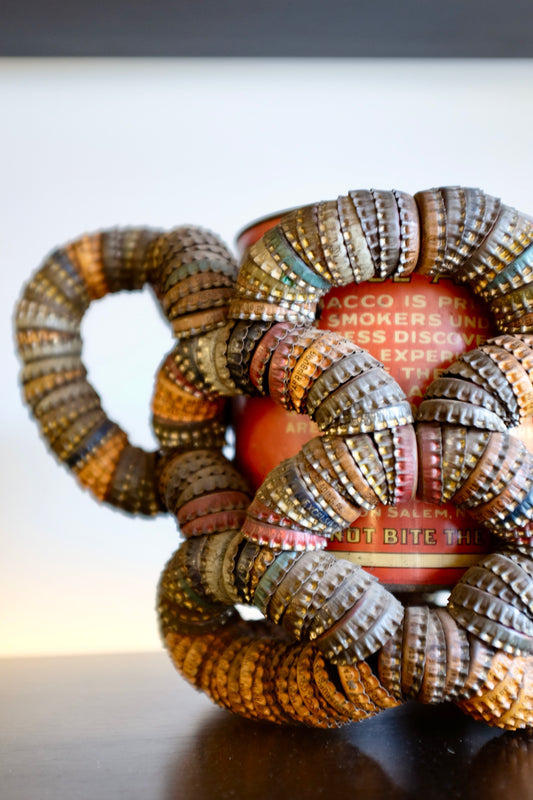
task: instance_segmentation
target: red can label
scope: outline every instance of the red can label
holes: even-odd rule
[[[449,279],[434,281],[418,274],[407,277],[369,282],[333,290],[325,296],[318,324],[320,328],[338,331],[380,360],[403,389],[413,406],[418,406],[429,384],[462,353],[477,347],[496,332],[484,307],[468,288],[456,285]],[[478,561],[481,554],[494,549],[490,533],[475,524],[451,503],[438,506],[416,500],[396,507],[381,506],[363,515],[328,544],[328,549],[360,565],[396,590],[419,591],[421,586],[431,589],[451,587],[467,568]],[[295,454],[306,441],[320,432],[310,420],[275,406],[268,398],[239,398],[235,404],[236,453],[237,462],[257,488],[269,471],[282,460]],[[527,442],[532,427],[528,423],[519,434]]]

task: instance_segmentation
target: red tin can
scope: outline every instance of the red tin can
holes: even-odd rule
[[[467,288],[447,279],[432,281],[423,275],[414,275],[392,279],[371,281],[332,290],[325,296],[318,325],[322,329],[334,330],[351,339],[381,361],[404,390],[413,406],[418,406],[429,384],[462,353],[477,347],[496,332],[485,308]],[[381,506],[363,515],[329,543],[327,549],[362,566],[395,591],[430,591],[453,586],[468,567],[493,548],[491,535],[451,504],[435,505],[416,500],[399,506]],[[269,398],[240,398],[235,401],[236,461],[257,488],[269,471],[282,460],[295,454],[306,441],[319,433],[318,428],[308,419],[275,405]],[[280,219],[278,214],[251,224],[239,234],[237,244],[241,254]],[[531,438],[532,425],[528,423],[518,432],[524,440]]]

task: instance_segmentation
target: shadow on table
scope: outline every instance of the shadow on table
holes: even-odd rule
[[[332,731],[282,727],[252,722],[222,712],[203,725],[177,760],[168,766],[165,800],[207,800],[231,798],[247,800],[302,798],[309,800],[317,798],[352,800],[413,800],[418,797],[427,800],[533,800],[533,737],[521,734],[503,734],[467,718],[452,706],[432,708],[409,704],[372,720]]]
[[[246,800],[301,798],[307,800],[342,797],[347,800],[359,789],[365,798],[384,797],[394,800],[407,800],[408,795],[395,787],[376,761],[364,754],[339,731],[326,732],[307,729],[275,727],[224,716],[199,731],[196,741],[191,742],[191,749],[186,762],[181,757],[169,772],[168,790],[165,800],[231,798]]]

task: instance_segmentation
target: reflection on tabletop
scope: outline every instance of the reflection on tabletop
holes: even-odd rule
[[[468,718],[451,705],[432,708],[412,703],[383,716],[338,730],[326,732],[303,728],[288,728],[247,721],[224,713],[210,718],[199,727],[186,753],[181,752],[168,769],[165,800],[192,797],[201,800],[214,797],[270,798],[275,797],[337,798],[358,794],[368,800],[383,798],[402,800],[419,797],[500,800],[530,800],[533,796],[533,736],[521,733],[500,733]]]

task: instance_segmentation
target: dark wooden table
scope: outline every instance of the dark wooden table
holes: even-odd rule
[[[410,703],[368,721],[330,732],[291,728],[285,729],[235,718],[187,685],[174,670],[165,654],[10,659],[0,661],[0,800],[117,800],[240,799],[255,798],[325,798],[329,800],[433,798],[485,800],[533,800],[533,735],[503,734],[471,720],[451,706],[431,708]]]

